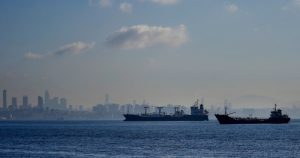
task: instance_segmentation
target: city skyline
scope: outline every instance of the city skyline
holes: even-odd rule
[[[30,96],[29,98],[28,95],[24,95],[21,97],[17,97],[13,95],[8,95],[7,91],[5,88],[2,92],[2,104],[1,109],[5,110],[21,108],[41,108],[58,109],[63,110],[68,108],[67,99],[63,97],[60,98],[55,96],[52,99],[51,97],[47,89],[46,91],[45,89],[44,98],[40,95],[34,97],[36,98],[34,99],[29,100]],[[11,101],[10,102],[8,101],[11,97]],[[18,104],[18,100],[20,101]]]
[[[8,91],[4,88],[2,92],[2,97],[0,100],[2,101],[2,105],[0,108],[4,109],[8,109],[8,107],[13,105],[18,108],[25,106],[26,107],[27,106],[32,108],[42,106],[43,108],[47,108],[47,104],[52,105],[56,105],[60,104],[66,106],[64,107],[68,108],[68,106],[72,106],[74,105],[67,104],[67,100],[65,97],[51,96],[48,90],[45,90],[43,95],[34,96],[33,98],[25,94],[20,97],[15,96],[11,94],[12,95],[8,95]],[[118,103],[111,101],[108,93],[105,94],[105,99],[104,101],[100,101],[96,103],[93,105],[88,106],[84,105],[75,104],[75,106],[84,106],[85,109],[89,109],[89,108],[99,104],[103,105],[107,105],[118,104]],[[161,106],[159,105],[152,105],[144,100],[138,103],[137,102],[136,100],[132,100],[132,102],[124,103],[119,103],[122,104],[142,105]],[[201,99],[201,104],[203,104],[204,100],[204,98]],[[59,109],[61,108],[51,107],[54,109]],[[18,103],[18,99],[21,102],[23,103]]]
[[[105,94],[110,94],[114,103],[131,103],[134,99],[138,102],[148,101],[154,105],[165,105],[170,104],[191,105],[196,98],[205,98],[205,105],[223,105],[224,100],[229,100],[235,107],[271,107],[275,103],[285,107],[300,106],[299,98],[300,88],[298,83],[300,76],[298,72],[299,62],[299,30],[300,4],[298,0],[275,0],[271,3],[267,1],[237,1],[233,0],[219,1],[206,0],[202,1],[192,0],[188,1],[178,0],[136,0],[132,1],[102,0],[43,1],[35,0],[22,1],[8,0],[2,0],[0,7],[1,30],[0,43],[0,89],[6,89],[17,98],[22,98],[25,93],[29,98],[29,102],[37,103],[35,96],[40,95],[46,89],[59,96],[64,96],[71,105],[85,105],[90,108],[100,102],[105,102]],[[6,101],[11,102],[11,97]]]
[[[0,106],[0,120],[118,120],[123,119],[123,114],[142,114],[146,112],[145,110],[155,115],[158,113],[169,114],[180,110],[183,115],[192,112],[189,108],[198,107],[194,105],[200,105],[200,109],[205,110],[210,118],[213,118],[213,114],[222,113],[225,108],[230,111],[238,112],[242,116],[252,116],[252,114],[261,117],[265,117],[265,115],[270,109],[270,107],[256,107],[254,106],[240,107],[233,105],[229,100],[224,100],[223,105],[204,104],[204,98],[197,99],[195,103],[187,105],[188,104],[181,105],[177,104],[155,105],[151,104],[145,100],[139,104],[135,99],[130,103],[115,103],[110,100],[109,94],[105,94],[105,99],[103,103],[99,102],[91,106],[80,105],[76,104],[72,105],[68,103],[67,99],[63,97],[51,96],[48,90],[44,90],[44,98],[40,95],[35,97],[38,104],[32,104],[26,94],[19,98],[13,95],[8,95],[9,92],[5,88],[2,92],[2,106]],[[284,111],[290,113],[295,118],[299,118],[300,111],[300,107],[296,105],[282,107]]]

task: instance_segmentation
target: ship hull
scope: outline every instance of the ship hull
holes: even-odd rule
[[[208,116],[206,115],[191,115],[177,116],[173,116],[169,115],[153,117],[149,116],[145,116],[131,114],[127,114],[123,115],[125,118],[124,122],[125,121],[208,121]]]
[[[290,120],[290,118],[270,118],[266,119],[250,118],[237,118],[231,117],[227,115],[221,115],[217,114],[215,115],[217,119],[220,124],[284,124],[289,122]]]

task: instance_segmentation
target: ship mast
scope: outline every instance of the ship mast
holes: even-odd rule
[[[127,107],[127,114],[129,114],[129,104]]]
[[[158,111],[159,111],[159,115],[161,115],[161,111],[163,107],[157,107]]]
[[[198,107],[199,101],[199,100],[198,98],[194,104],[195,107]]]
[[[175,115],[178,111],[179,113],[179,110],[180,106],[176,106],[174,107],[175,111]]]
[[[147,111],[149,107],[147,106],[145,106],[144,109],[145,111],[145,115],[147,115]]]

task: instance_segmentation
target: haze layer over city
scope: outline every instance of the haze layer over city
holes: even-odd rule
[[[300,90],[299,84],[300,74],[298,68],[300,67],[299,56],[300,0],[291,0],[255,1],[176,0],[96,0],[48,1],[32,0],[20,1],[2,0],[0,7],[0,35],[0,87],[1,93],[6,88],[8,101],[13,97],[22,98],[25,94],[33,106],[38,105],[37,96],[43,96],[46,90],[57,96],[62,96],[68,99],[68,105],[83,105],[85,109],[91,109],[98,104],[105,104],[105,94],[110,94],[110,102],[123,105],[135,101],[142,106],[144,99],[146,104],[159,106],[168,104],[190,106],[198,99],[204,98],[204,104],[209,108],[211,104],[222,108],[226,99],[234,108],[266,108],[271,109],[276,102],[283,108],[299,108],[300,102],[299,98]],[[4,102],[1,96],[0,101]]]

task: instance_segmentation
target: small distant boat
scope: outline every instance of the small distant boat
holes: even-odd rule
[[[281,124],[288,123],[290,120],[289,116],[286,114],[282,114],[282,110],[281,109],[277,109],[277,107],[276,103],[273,112],[272,110],[269,118],[262,118],[244,117],[246,118],[240,117],[232,117],[228,115],[230,115],[236,112],[227,114],[227,109],[225,106],[225,114],[215,114],[215,116],[220,124]]]
[[[208,111],[204,109],[203,104],[198,105],[199,100],[198,99],[192,107],[191,105],[191,114],[185,114],[183,110],[179,110],[180,107],[175,107],[175,111],[174,114],[166,114],[163,112],[162,111],[163,107],[157,107],[157,108],[159,112],[157,113],[147,113],[147,109],[150,107],[144,107],[145,109],[145,113],[141,114],[124,114],[125,120],[123,121],[208,121]]]

